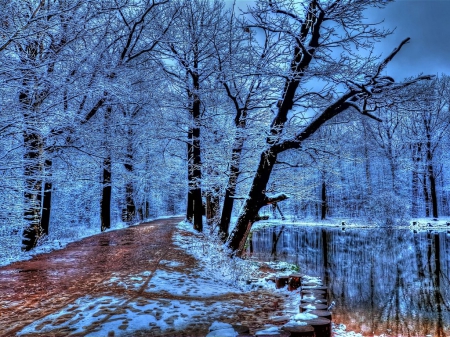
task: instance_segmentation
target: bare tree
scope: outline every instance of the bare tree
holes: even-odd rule
[[[271,198],[265,192],[278,155],[285,151],[300,148],[303,142],[315,133],[322,125],[347,109],[352,109],[356,112],[378,120],[371,112],[375,107],[383,104],[384,96],[412,83],[430,77],[421,77],[404,83],[396,84],[392,78],[381,74],[386,66],[409,40],[404,40],[395,50],[376,66],[373,58],[357,56],[354,48],[371,48],[374,40],[384,37],[388,33],[362,22],[362,10],[371,5],[382,6],[386,1],[355,1],[350,3],[338,1],[322,1],[312,0],[306,5],[293,1],[259,1],[251,13],[254,19],[253,27],[279,34],[285,38],[293,54],[287,74],[280,104],[271,124],[265,147],[261,154],[258,166],[249,193],[235,227],[228,240],[229,247],[239,255],[242,251],[253,222],[257,219],[259,209],[263,206],[287,197],[283,194]],[[315,91],[308,91],[306,85],[300,88],[300,84],[314,78],[334,84],[329,94],[332,98],[332,103],[323,108],[323,103],[316,108],[312,107],[309,112],[312,116],[301,125],[293,125],[289,123],[289,112],[306,97],[316,95]],[[333,58],[333,48],[345,52]],[[288,129],[293,126],[296,128],[295,133]]]

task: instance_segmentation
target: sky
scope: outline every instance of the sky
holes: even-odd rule
[[[384,20],[383,27],[390,29],[395,29],[394,33],[376,45],[375,52],[386,57],[405,38],[410,37],[411,41],[407,44],[388,66],[386,74],[391,76],[398,80],[417,75],[421,73],[433,75],[438,75],[443,73],[450,74],[450,0],[398,0],[389,4],[383,9],[371,9],[365,12],[367,19],[376,22]],[[236,0],[238,6],[244,8],[252,4],[253,0]],[[230,3],[234,0],[225,0]]]
[[[395,32],[383,41],[377,44],[377,51],[387,55],[406,37],[410,36],[411,40],[394,59],[387,68],[387,73],[398,80],[421,73],[435,75],[439,75],[443,73],[450,74],[450,4],[450,0],[399,0],[391,3],[381,10],[371,10],[366,13],[368,18],[385,19],[383,26],[391,29],[395,28]]]

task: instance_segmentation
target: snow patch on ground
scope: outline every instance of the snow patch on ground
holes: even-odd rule
[[[139,298],[132,301],[122,298],[107,296],[96,298],[88,296],[78,299],[58,312],[47,316],[30,324],[17,334],[21,335],[32,333],[48,333],[60,329],[71,334],[81,334],[86,337],[107,336],[109,332],[114,331],[115,336],[121,336],[132,331],[147,330],[151,332],[181,330],[195,322],[199,324],[207,324],[211,317],[220,317],[223,312],[233,313],[238,309],[237,305],[231,302],[209,301],[173,300]]]
[[[334,336],[335,337],[363,337],[363,335],[362,334],[351,331],[346,331],[346,326],[343,324],[338,324],[332,323],[332,328]]]
[[[242,291],[238,288],[218,282],[211,278],[194,274],[188,275],[182,273],[163,270],[157,270],[153,274],[144,291],[148,293],[167,293],[174,296],[205,297],[210,297],[219,296],[231,293],[241,293]],[[132,290],[139,290],[144,284],[150,273],[145,272],[140,274],[120,276],[116,274],[111,278],[105,282],[113,286],[117,286]]]

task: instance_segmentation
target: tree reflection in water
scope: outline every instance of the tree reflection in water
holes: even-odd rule
[[[321,277],[330,289],[331,297],[336,303],[333,313],[333,321],[346,324],[348,329],[368,335],[422,336],[429,335],[440,337],[446,336],[445,331],[450,331],[450,296],[449,267],[450,235],[445,232],[423,232],[415,233],[407,229],[378,228],[364,229],[350,229],[310,227],[286,226],[265,228],[252,234],[253,257],[257,259],[267,261],[276,259],[298,264],[305,273]],[[274,237],[277,241],[275,248]]]

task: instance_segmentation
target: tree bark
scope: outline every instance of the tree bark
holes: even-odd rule
[[[238,256],[242,254],[248,234],[251,229],[251,227],[258,215],[259,209],[264,205],[265,191],[271,173],[277,158],[277,153],[268,149],[261,154],[259,165],[253,180],[251,189],[243,207],[243,211],[239,217],[235,227],[230,235],[228,242],[229,247],[234,251],[235,251]]]
[[[430,183],[430,197],[431,201],[433,218],[438,218],[438,204],[436,188],[436,178],[434,170],[433,161],[433,155],[431,147],[431,142],[432,141],[428,140],[427,145],[427,171]],[[432,135],[427,135],[427,138],[430,139]]]
[[[31,132],[25,131],[23,134],[25,151],[24,156],[24,173],[25,177],[24,196],[24,212],[25,228],[23,233],[22,248],[23,250],[28,251],[35,247],[39,239],[43,234],[41,223],[42,191],[43,183],[42,179],[43,173],[43,160],[42,156],[44,145],[41,135],[32,131]]]
[[[134,200],[134,193],[133,176],[134,172],[133,159],[133,146],[132,142],[133,138],[133,133],[131,127],[128,130],[128,140],[127,149],[126,162],[124,166],[127,172],[127,181],[125,187],[125,193],[126,213],[126,217],[125,221],[129,224],[133,220],[135,216],[136,208]]]
[[[428,171],[430,183],[430,193],[432,208],[432,214],[433,218],[438,218],[438,205],[436,187],[436,178],[435,176],[433,164],[430,162],[428,165]]]
[[[49,234],[49,227],[51,212],[52,185],[52,181],[46,180],[44,187],[43,200],[42,204],[42,208],[41,227],[44,234],[47,235]],[[52,160],[48,159],[45,162],[46,179],[49,179],[51,172],[52,164]]]
[[[192,101],[191,113],[193,125],[192,130],[192,164],[193,162],[192,179],[194,186],[192,192],[193,202],[194,228],[201,233],[203,230],[203,224],[202,219],[204,212],[202,197],[201,184],[202,175],[201,170],[201,153],[200,130],[201,107],[201,103],[199,95],[200,84],[200,80],[198,72],[199,66],[199,61],[198,48],[197,44],[194,44],[194,59],[193,63],[194,71],[191,71],[191,76],[193,83],[193,90],[190,94]]]
[[[103,163],[102,188],[102,195],[100,203],[101,225],[101,231],[105,231],[111,227],[111,198],[112,194],[111,177],[111,173],[112,169],[111,164],[111,156],[109,152],[107,144],[105,143],[105,148],[106,154]],[[111,107],[107,107],[105,114],[105,133],[109,124],[111,112]]]
[[[229,228],[234,202],[235,193],[236,193],[237,182],[240,172],[240,168],[241,156],[245,138],[241,132],[239,132],[243,130],[238,130],[236,136],[233,147],[230,167],[229,172],[229,177],[226,188],[222,211],[219,230],[224,241],[226,241],[228,234]],[[243,124],[242,128],[245,126]]]
[[[192,131],[192,127],[188,132],[187,154],[188,156],[187,164],[188,176],[188,191],[187,198],[186,217],[186,221],[193,223],[194,213],[194,200],[193,191],[195,186],[193,178],[193,150],[192,137],[193,139]]]
[[[326,182],[324,181],[322,182],[321,195],[321,220],[325,220],[326,218],[327,211],[327,207],[326,188]]]
[[[217,196],[218,191],[214,191],[213,193],[208,193],[206,197],[206,216],[208,224],[212,224],[217,223],[219,211],[219,199],[218,194]]]
[[[203,200],[202,202],[201,180],[202,176],[201,171],[201,163],[200,140],[200,128],[197,124],[193,130],[193,166],[194,164],[193,173],[194,188],[192,192],[194,212],[194,227],[197,231],[202,232],[203,230],[203,225],[202,218],[204,213]],[[200,103],[197,99],[197,103],[194,102],[194,120],[198,121],[200,117]]]
[[[103,168],[102,195],[100,204],[101,212],[101,231],[105,231],[111,227],[111,198],[112,194],[111,183],[111,158],[108,154],[108,157],[104,159],[103,164]]]

